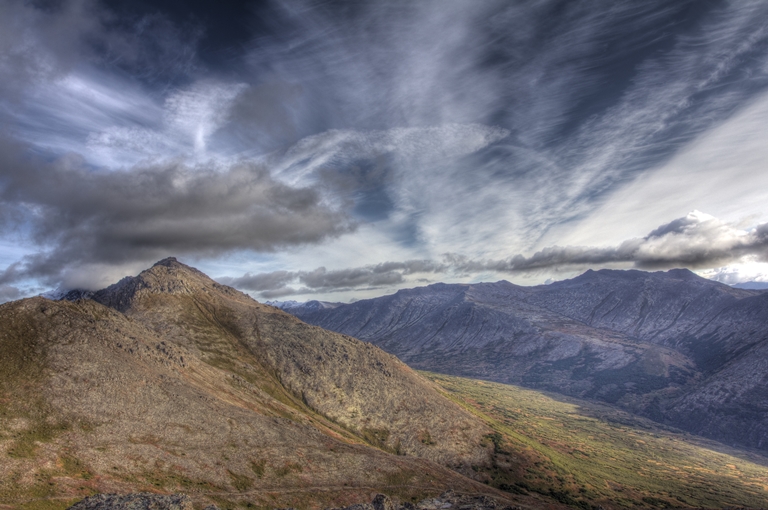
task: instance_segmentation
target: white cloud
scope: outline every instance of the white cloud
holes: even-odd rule
[[[741,263],[732,264],[722,267],[699,272],[700,276],[731,285],[747,282],[768,282],[768,262],[760,262],[754,257],[745,257]]]
[[[179,91],[169,96],[165,101],[166,121],[171,133],[184,133],[193,144],[195,153],[205,154],[208,138],[223,125],[227,119],[230,106],[235,98],[246,88],[246,84],[238,83],[234,84],[212,83],[205,82],[196,84],[188,89]]]

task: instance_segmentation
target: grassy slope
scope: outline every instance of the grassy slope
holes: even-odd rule
[[[768,458],[741,450],[731,450],[722,445],[660,427],[656,424],[604,406],[506,385],[423,372],[427,377],[440,385],[448,396],[488,422],[498,434],[487,438],[495,443],[498,456],[498,469],[491,476],[490,484],[512,492],[541,492],[574,506],[627,507],[631,506],[662,507],[673,506],[719,508],[731,506],[768,508]]]

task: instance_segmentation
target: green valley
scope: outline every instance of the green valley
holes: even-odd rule
[[[539,492],[576,507],[696,507],[719,508],[733,506],[768,507],[768,459],[756,453],[735,449],[678,431],[603,405],[503,384],[421,372],[428,378],[439,385],[447,396],[487,422],[496,431],[485,439],[495,445],[496,460],[486,482],[500,489],[515,493]]]

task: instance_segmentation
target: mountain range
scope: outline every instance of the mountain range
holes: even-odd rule
[[[0,304],[0,510],[60,510],[93,493],[185,492],[197,509],[213,503],[224,509],[292,507],[311,509],[360,503],[383,491],[403,506],[449,489],[499,508],[577,508],[765,506],[765,457],[755,452],[729,451],[604,405],[478,381],[419,373],[372,343],[310,325],[283,311],[216,282],[199,271],[170,258],[98,292],[68,292],[56,299],[38,297]],[[361,332],[390,331],[404,335],[387,346],[400,346],[411,364],[481,373],[486,380],[498,376],[515,361],[527,384],[609,401],[642,412],[655,409],[667,421],[702,410],[715,416],[734,408],[733,426],[762,437],[762,418],[746,415],[741,397],[762,413],[760,382],[747,387],[742,372],[762,373],[761,292],[710,286],[688,272],[597,272],[547,287],[527,288],[509,284],[439,285],[405,291],[369,303]],[[318,302],[286,306],[290,310],[332,315],[366,303],[343,305]],[[673,342],[669,331],[700,331]],[[709,305],[709,324],[694,328],[708,319],[697,310]],[[718,400],[725,391],[739,397],[724,403]],[[673,307],[683,298],[690,302],[679,311]],[[731,333],[720,327],[729,316]],[[710,346],[696,355],[698,344]],[[642,320],[630,320],[639,309]]]
[[[757,290],[740,289],[699,277],[686,269],[663,272],[591,270],[575,278],[541,286],[525,287],[505,282],[469,284],[436,284],[348,304],[310,302],[284,307],[287,311],[309,323],[374,343],[418,369],[521,385],[610,403],[654,420],[733,445],[768,450],[768,293]]]

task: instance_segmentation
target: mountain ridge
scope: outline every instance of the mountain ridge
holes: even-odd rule
[[[766,293],[737,288],[702,278],[683,268],[664,272],[623,271],[602,269],[548,285],[524,287],[505,282],[466,284],[440,284],[401,290],[394,294],[327,309],[302,310],[299,306],[287,310],[308,322],[373,342],[416,368],[537,388],[608,402],[648,417],[727,442],[765,449],[768,445],[768,404],[758,399],[760,412],[749,411],[748,389],[768,391],[768,382],[762,381],[749,353],[760,354],[768,343]],[[740,414],[726,404],[727,397],[712,398],[715,386],[739,402]],[[750,432],[735,430],[733,414],[748,420]],[[719,373],[733,382],[724,385],[713,381]]]
[[[493,450],[483,439],[492,429],[441,394],[433,384],[390,355],[372,345],[310,325],[214,281],[197,270],[167,258],[137,275],[94,293],[93,299],[52,301],[39,296],[0,305],[0,456],[0,501],[17,503],[40,497],[74,498],[93,492],[127,492],[139,490],[190,490],[205,501],[221,497],[235,506],[251,502],[303,507],[359,500],[372,487],[387,488],[408,497],[457,487],[465,491],[491,493],[507,502],[512,496],[480,484],[495,459]],[[540,497],[520,497],[535,507],[543,504]],[[338,487],[320,492],[295,488]],[[267,498],[277,490],[278,500]]]

